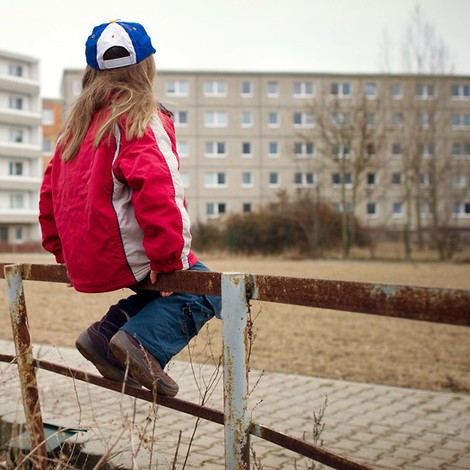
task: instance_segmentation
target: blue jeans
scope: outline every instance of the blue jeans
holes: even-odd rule
[[[161,297],[160,292],[150,291],[137,291],[137,293],[126,299],[119,301],[118,305],[132,317],[120,328],[138,340],[160,363],[163,369],[175,354],[180,352],[208,321],[215,316],[220,319],[221,309],[221,297],[184,293],[174,293],[167,297]],[[200,271],[210,271],[203,263],[198,262],[189,270]]]

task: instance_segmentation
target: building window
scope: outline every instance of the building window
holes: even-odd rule
[[[424,202],[420,204],[419,209],[419,214],[421,218],[428,218],[432,216],[432,215],[429,202]]]
[[[454,175],[453,176],[453,186],[456,188],[466,188],[470,187],[470,174],[456,174]]]
[[[177,152],[180,158],[185,158],[189,157],[190,153],[189,148],[189,143],[186,141],[181,141],[177,140]]]
[[[8,236],[8,227],[6,226],[0,226],[0,242],[2,243],[6,243],[9,241]]]
[[[314,92],[313,94],[314,87],[313,89],[313,84],[314,83],[306,81],[308,82],[294,82],[293,85],[293,97],[298,98],[309,98],[313,97]]]
[[[394,113],[392,117],[392,124],[396,127],[402,127],[404,122],[403,114],[401,113]]]
[[[280,185],[280,176],[278,172],[270,172],[268,176],[268,184],[270,188],[278,188]]]
[[[205,96],[212,97],[223,97],[227,95],[227,85],[225,81],[219,80],[208,80],[204,82],[204,92]]]
[[[314,156],[315,152],[315,147],[313,142],[295,142],[294,145],[294,153],[297,159],[298,158],[310,158]]]
[[[272,141],[268,143],[268,156],[271,158],[278,158],[280,155],[279,147],[279,143],[276,141]]]
[[[352,213],[352,204],[350,203],[343,204],[339,203],[334,203],[331,205],[334,210],[340,213]]]
[[[79,95],[80,95],[82,88],[82,83],[81,79],[74,79],[72,82],[72,94],[75,98],[76,97]]]
[[[211,202],[206,204],[206,216],[209,218],[215,218],[219,217],[219,216],[227,213],[227,208],[226,203],[220,203],[222,202],[216,203]]]
[[[251,142],[242,142],[241,147],[242,158],[249,158],[253,156],[252,148],[253,146]]]
[[[14,228],[15,238],[15,242],[22,242],[24,239],[24,231],[22,226],[18,226]]]
[[[400,143],[394,142],[396,143],[392,143],[392,157],[395,158],[400,158],[402,155],[402,147]]]
[[[210,158],[225,158],[227,155],[225,142],[219,142],[211,141],[205,143],[205,157]]]
[[[419,99],[425,100],[429,99],[433,99],[435,94],[435,90],[434,85],[430,84],[417,84],[416,89],[416,97]]]
[[[276,128],[280,126],[280,117],[279,112],[269,112],[268,115],[268,127],[272,128]]]
[[[313,128],[314,126],[314,116],[312,112],[295,112],[293,116],[293,121],[295,129],[296,128]]]
[[[452,146],[452,156],[457,159],[466,158],[470,158],[470,143],[453,143]]]
[[[24,101],[22,97],[16,96],[10,96],[9,99],[9,108],[11,109],[22,110],[23,108],[24,103],[22,102]]]
[[[470,85],[465,85],[457,84],[452,86],[452,99],[462,100],[466,100],[470,99]]]
[[[433,181],[432,173],[427,172],[425,173],[421,173],[420,176],[420,186],[424,188],[425,187],[429,187],[432,185]]]
[[[187,127],[189,122],[189,113],[186,111],[175,111],[173,115],[173,119],[175,126],[180,127]]]
[[[276,81],[269,81],[267,87],[268,85],[268,91],[267,93],[268,97],[278,97],[279,95],[279,83]]]
[[[17,161],[9,161],[9,175],[14,176],[22,176],[24,173],[24,166],[23,162]]]
[[[253,96],[253,85],[251,81],[243,81],[241,85],[241,96],[244,97],[249,97]]]
[[[46,126],[50,126],[54,125],[55,121],[54,110],[50,108],[44,108],[42,111],[42,124]]]
[[[454,114],[452,117],[452,128],[456,130],[463,130],[470,129],[470,114]]]
[[[368,112],[366,118],[366,124],[367,128],[372,129],[376,127],[377,122],[376,113],[372,112]]]
[[[25,198],[23,193],[10,193],[10,208],[13,209],[23,209],[25,206]]]
[[[206,171],[204,180],[205,186],[205,188],[226,188],[227,186],[227,181],[226,174],[223,172],[207,172]]]
[[[366,208],[367,217],[370,218],[375,218],[377,215],[377,204],[374,202],[368,202]]]
[[[364,90],[366,98],[370,99],[374,99],[377,98],[377,84],[374,82],[366,82],[364,86]]]
[[[241,113],[240,122],[241,120],[241,127],[245,128],[249,128],[253,127],[253,113],[250,111],[245,111]]]
[[[352,177],[351,173],[345,173],[342,178],[340,173],[335,172],[337,173],[332,173],[332,183],[333,187],[337,187],[343,185],[348,188],[353,186],[352,185]]]
[[[401,99],[403,96],[402,92],[402,88],[401,84],[395,83],[391,85],[391,94],[393,99]]]
[[[180,173],[182,181],[183,187],[185,188],[189,188],[190,184],[190,176],[188,172],[182,171]]]
[[[242,175],[242,180],[241,187],[244,188],[252,188],[253,186],[253,176],[251,172],[243,172]]]
[[[8,68],[8,72],[10,76],[21,77],[23,76],[23,66],[19,64],[10,63]]]
[[[331,95],[338,98],[347,98],[351,97],[351,87],[350,83],[346,82],[333,82],[330,86],[330,95]]]
[[[367,144],[366,145],[365,152],[365,156],[370,159],[375,157],[375,147],[374,143],[369,143]]]
[[[435,153],[434,148],[434,144],[432,143],[425,143],[419,145],[419,152],[422,158],[425,159],[429,159],[434,157]]]
[[[20,128],[11,128],[10,131],[10,141],[12,142],[19,143],[23,143],[24,141],[24,130]]]
[[[351,158],[351,149],[349,145],[347,144],[333,144],[332,149],[332,154],[334,158],[339,159],[347,158]]]
[[[396,172],[392,173],[392,185],[395,186],[401,186],[402,182],[402,174],[399,172]]]
[[[169,96],[188,96],[189,94],[189,88],[188,81],[186,80],[168,80],[166,83],[166,95]]]
[[[375,187],[377,183],[377,177],[375,173],[367,173],[366,178],[368,188],[369,187]]]
[[[298,187],[313,187],[315,184],[315,174],[311,172],[296,172],[294,175],[294,184]]]
[[[252,204],[250,203],[243,203],[242,208],[242,212],[245,213],[251,213],[252,211]]]
[[[352,124],[352,120],[351,113],[347,112],[336,112],[338,113],[333,113],[331,116],[331,121],[332,125],[336,128],[343,128],[350,127]]]
[[[49,139],[44,139],[43,141],[42,150],[44,154],[46,154],[51,155],[53,152],[53,142]]]
[[[432,118],[430,113],[426,112],[420,112],[418,116],[418,124],[421,130],[422,129],[427,129],[430,127],[431,121]]]
[[[455,203],[453,209],[453,213],[454,217],[461,218],[466,218],[470,217],[470,202],[458,202],[460,203]]]
[[[227,127],[228,123],[228,117],[226,112],[222,111],[210,111],[212,112],[207,112],[206,111],[204,120],[206,128],[207,127]]]
[[[403,202],[394,202],[392,208],[392,214],[393,218],[402,218],[404,214]]]

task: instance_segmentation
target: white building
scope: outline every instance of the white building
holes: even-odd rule
[[[160,101],[174,113],[181,167],[191,220],[203,222],[233,213],[250,212],[276,199],[280,189],[292,194],[301,191],[308,191],[340,212],[353,213],[365,226],[380,230],[430,230],[437,226],[468,232],[470,228],[470,76],[436,75],[412,75],[190,71],[158,70],[156,91]],[[64,70],[62,93],[66,113],[81,89],[82,70]]]
[[[42,180],[42,128],[41,124],[42,108],[39,79],[39,59],[0,50],[0,244],[30,243],[40,241],[40,231],[38,221],[38,211],[39,191]]]

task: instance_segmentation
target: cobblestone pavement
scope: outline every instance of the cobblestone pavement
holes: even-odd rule
[[[311,439],[314,421],[313,414],[324,408],[322,439],[324,448],[379,469],[470,469],[470,395],[434,392],[316,378],[296,375],[252,371],[250,375],[250,386],[256,385],[250,395],[250,407],[254,421],[299,438]],[[40,392],[40,400],[44,423],[87,429],[73,437],[83,444],[82,453],[98,458],[106,454],[118,468],[171,468],[178,447],[178,454],[175,468],[182,469],[187,456],[186,469],[224,469],[223,427],[203,420],[198,423],[195,437],[191,439],[196,426],[196,418],[160,406],[156,410],[147,402],[42,370],[37,373]],[[0,392],[1,444],[6,443],[10,437],[5,435],[6,423],[24,422],[16,365],[0,362]],[[180,399],[201,403],[201,395],[213,379],[215,367],[175,362],[170,365],[170,374],[180,385]],[[252,436],[252,467],[266,470],[305,469],[308,459]],[[96,373],[95,368],[74,349],[35,345],[33,349],[35,357]],[[223,410],[222,372],[206,404],[213,408]],[[0,341],[0,353],[14,354],[12,341]],[[328,468],[317,464],[316,469]]]

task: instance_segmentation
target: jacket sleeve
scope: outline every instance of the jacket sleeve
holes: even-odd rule
[[[42,233],[42,244],[45,249],[55,255],[57,263],[65,263],[62,248],[62,244],[57,229],[54,214],[52,192],[52,160],[46,169],[43,180],[40,192],[39,207],[39,221]]]
[[[191,241],[189,217],[186,209],[183,185],[179,169],[179,161],[175,148],[173,123],[167,116],[160,113],[155,115],[142,138],[128,142],[123,137],[119,156],[114,165],[114,173],[118,179],[127,183],[132,190],[132,199],[135,217],[144,234],[143,242],[144,248],[150,261],[151,269],[161,272],[167,272],[189,268],[191,253]]]

